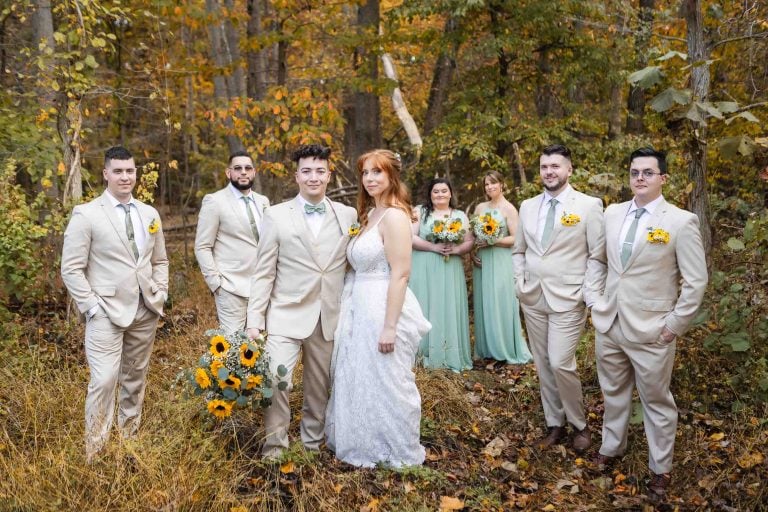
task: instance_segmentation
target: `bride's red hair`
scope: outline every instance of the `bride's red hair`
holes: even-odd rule
[[[409,218],[413,219],[412,207],[408,190],[400,180],[400,174],[402,170],[402,165],[398,156],[391,151],[383,149],[375,149],[360,156],[357,162],[358,177],[360,182],[357,203],[358,218],[362,228],[366,227],[368,220],[368,211],[375,206],[373,198],[368,193],[362,183],[362,174],[365,164],[370,160],[373,167],[385,172],[389,179],[390,186],[384,193],[382,200],[382,205],[399,209],[406,213]]]

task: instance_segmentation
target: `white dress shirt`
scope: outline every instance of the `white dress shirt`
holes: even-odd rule
[[[245,194],[230,183],[228,187],[236,201],[240,204],[242,214],[245,218],[247,224],[250,224],[250,220],[246,211],[245,208],[250,208],[255,220],[258,231],[261,232],[262,217],[262,213],[258,207],[251,189],[248,189]],[[247,197],[251,199],[247,201],[243,201],[241,197]]]
[[[642,236],[646,236],[649,223],[654,211],[663,200],[663,196],[660,196],[644,206],[646,210],[638,220],[637,229],[635,234],[635,238],[633,242],[633,249]],[[631,225],[635,218],[635,212],[638,208],[633,197],[624,219],[620,233],[619,238],[616,242],[618,244],[619,254],[621,253],[624,242]]]
[[[556,196],[553,196],[545,189],[538,213],[536,237],[540,242],[543,234],[547,216],[550,208],[550,201],[553,197],[558,200],[555,210],[555,222],[557,222],[562,216],[564,212],[564,203],[572,189],[569,183],[564,190]]]
[[[324,215],[332,214],[330,211],[331,205],[327,203],[325,198],[320,202],[326,202],[326,210],[325,214],[321,214],[316,212],[308,213],[304,210],[304,204],[311,204],[300,195],[297,196],[302,206],[302,214],[303,214],[308,226],[316,238],[319,233],[325,219]]]

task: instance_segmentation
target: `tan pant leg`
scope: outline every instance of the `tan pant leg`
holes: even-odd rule
[[[273,394],[270,406],[264,410],[265,433],[265,439],[262,451],[263,457],[276,457],[289,446],[288,431],[290,420],[289,395],[292,388],[292,376],[300,353],[302,340],[269,334],[264,352],[270,357],[270,369],[273,381]],[[287,370],[287,376],[280,378],[277,373],[277,369],[282,364]],[[288,387],[284,390],[277,389],[277,385],[281,380],[288,382]]]
[[[115,393],[119,375],[122,352],[123,330],[112,323],[103,310],[99,308],[92,318],[87,321],[85,332],[85,354],[90,368],[90,378],[85,403],[85,443],[86,455],[89,459],[103,448],[108,440],[114,416]]]
[[[535,306],[522,306],[532,352],[539,377],[541,397],[547,426],[564,426],[566,419],[577,429],[581,430],[586,426],[580,378],[578,374],[575,354],[586,317],[586,308],[582,305],[570,311],[559,313],[552,311],[543,294]]]
[[[325,414],[329,398],[330,384],[330,365],[333,349],[333,342],[325,340],[322,331],[321,321],[319,321],[312,335],[303,341],[303,384],[304,398],[302,411],[301,436],[303,444],[309,449],[319,449],[324,439]]]
[[[619,324],[617,317],[607,333],[596,332],[596,359],[598,376],[604,399],[604,409],[602,433],[602,444],[598,453],[613,457],[623,455],[626,449],[627,441],[627,435],[631,413],[632,395],[635,383],[634,369],[630,360],[619,342],[623,337]]]
[[[135,435],[140,423],[150,357],[154,342],[159,316],[147,308],[140,302],[135,320],[124,332],[121,364],[119,381],[120,389],[118,400],[118,426],[123,436],[128,437]]]
[[[220,287],[214,294],[214,298],[219,322],[220,326],[226,333],[230,333],[245,329],[247,311],[248,299],[231,293]]]

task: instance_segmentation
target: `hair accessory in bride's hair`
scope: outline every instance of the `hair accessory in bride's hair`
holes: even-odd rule
[[[400,154],[396,152],[394,154],[395,159],[399,162],[402,163],[402,159]]]

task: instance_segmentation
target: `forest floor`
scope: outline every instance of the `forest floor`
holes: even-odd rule
[[[545,432],[534,365],[515,366],[478,362],[473,370],[460,373],[417,370],[417,383],[423,397],[422,442],[428,450],[425,465],[397,471],[385,468],[362,470],[337,462],[329,451],[306,453],[296,441],[277,464],[261,461],[257,452],[263,433],[260,415],[245,410],[222,422],[211,419],[199,398],[190,396],[183,372],[192,367],[207,345],[203,333],[215,324],[214,305],[196,267],[184,265],[184,252],[177,245],[172,260],[171,305],[160,327],[152,359],[142,427],[137,437],[126,442],[114,435],[101,459],[86,466],[83,451],[83,404],[89,375],[82,348],[82,325],[65,319],[65,312],[49,311],[18,322],[12,338],[0,340],[0,477],[0,512],[63,510],[158,511],[215,511],[234,512],[270,510],[302,511],[561,510],[768,510],[768,432],[766,410],[734,405],[735,392],[722,375],[723,365],[699,347],[695,331],[679,343],[673,387],[680,412],[673,478],[667,501],[653,505],[646,498],[647,448],[640,414],[633,415],[627,454],[610,474],[600,475],[588,466],[589,454],[580,456],[564,445],[541,451],[534,444]],[[577,352],[595,450],[599,446],[602,402],[595,369],[592,331],[588,329]],[[292,439],[297,441],[301,386],[299,378],[292,396]]]

